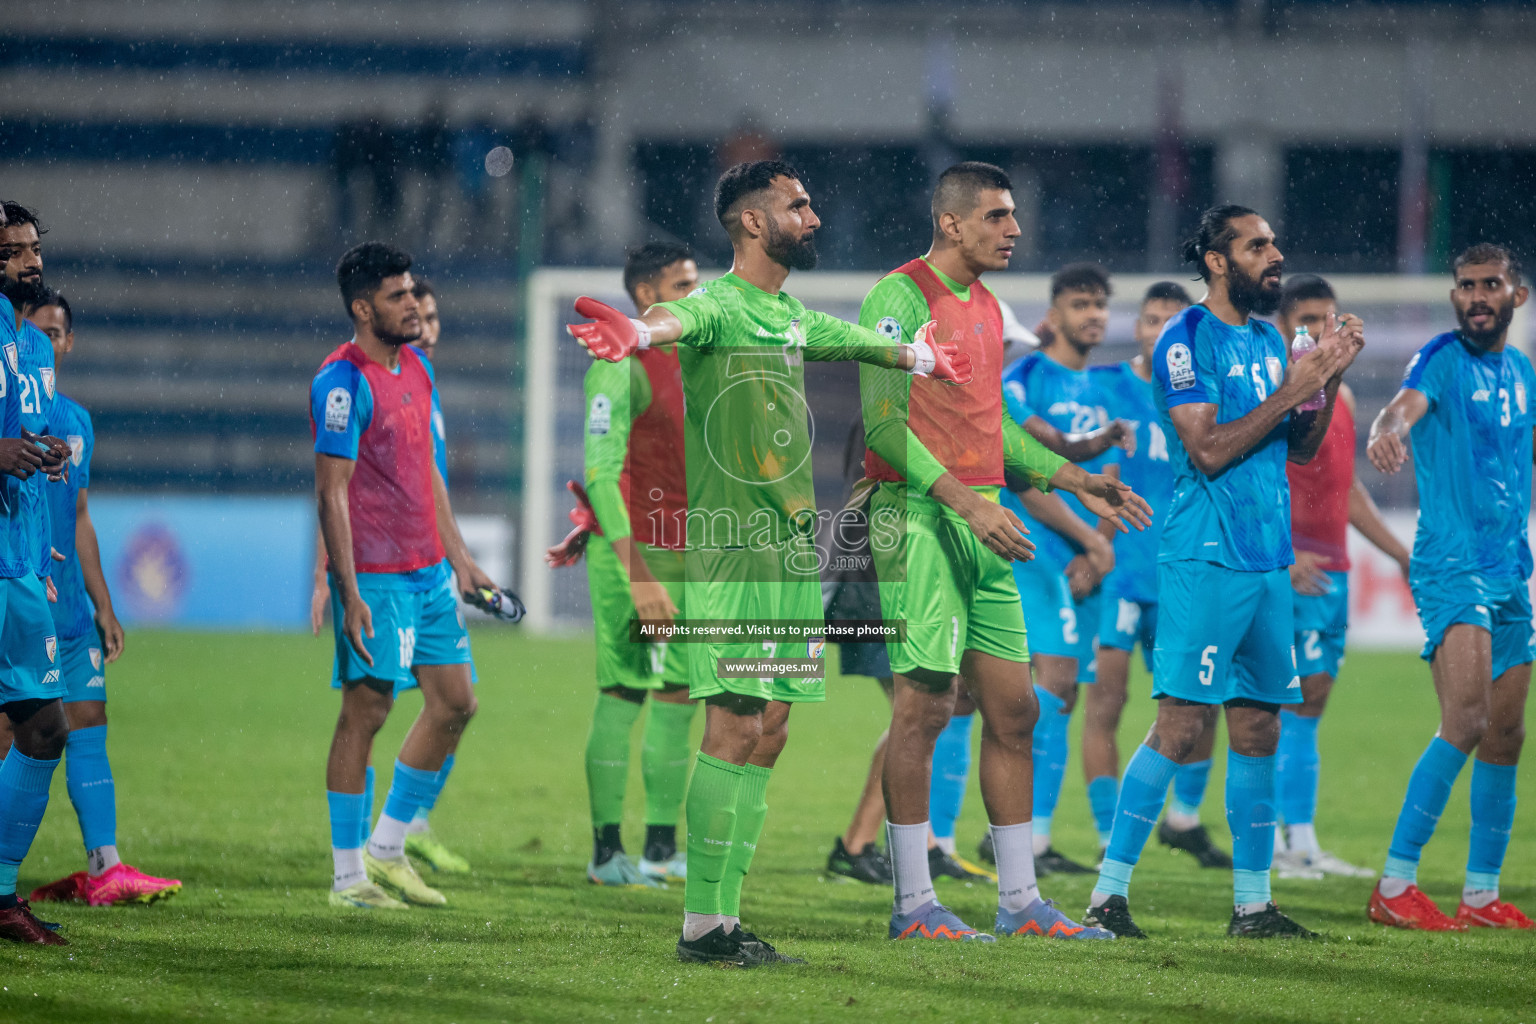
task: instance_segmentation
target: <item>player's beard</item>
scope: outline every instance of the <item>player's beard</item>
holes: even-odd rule
[[[1512,321],[1515,305],[1511,303],[1496,307],[1488,303],[1479,303],[1474,307],[1470,307],[1466,310],[1457,309],[1456,314],[1460,331],[1472,342],[1482,348],[1487,348],[1497,343],[1505,334]],[[1475,308],[1480,313],[1485,308],[1495,313],[1495,323],[1491,329],[1482,331],[1471,328],[1469,320]]]
[[[797,239],[785,232],[780,231],[775,223],[771,219],[767,225],[767,230],[764,242],[764,251],[772,260],[789,269],[808,271],[816,267],[818,259],[813,236]]]
[[[397,324],[387,328],[383,324],[379,309],[374,307],[374,335],[380,341],[386,344],[397,348],[405,344],[418,342],[421,337],[422,330],[419,319],[416,323],[415,333],[409,333],[410,328]]]
[[[46,297],[47,289],[40,273],[34,277],[13,279],[7,275],[0,276],[0,291],[17,309],[39,303]]]
[[[1266,284],[1263,274],[1256,278],[1248,276],[1235,262],[1229,260],[1228,281],[1228,298],[1233,306],[1248,313],[1263,315],[1273,314],[1278,309],[1281,295],[1281,285],[1278,277],[1273,278],[1273,286]]]

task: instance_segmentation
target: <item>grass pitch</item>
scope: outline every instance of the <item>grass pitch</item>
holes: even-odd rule
[[[1280,905],[1327,937],[1315,944],[1227,941],[1231,878],[1150,844],[1133,886],[1133,907],[1152,942],[1082,943],[1014,939],[988,947],[887,942],[889,892],[824,876],[830,840],[844,828],[887,708],[875,685],[865,680],[830,680],[830,702],[794,712],[789,746],[769,790],[770,815],[744,901],[747,926],[810,962],[806,967],[745,971],[680,965],[674,957],[683,893],[603,890],[585,882],[589,837],[581,754],[593,697],[589,641],[530,641],[510,629],[476,633],[481,707],[433,820],[441,837],[475,864],[472,877],[438,881],[452,905],[398,914],[331,911],[324,902],[330,874],[322,763],[339,698],[327,688],[330,642],[305,636],[136,633],[110,679],[111,751],[119,789],[119,847],[131,864],[185,881],[181,896],[148,908],[46,907],[74,944],[63,949],[0,947],[0,1019],[7,1022],[657,1020],[710,1022],[924,1020],[1092,1021],[1536,1021],[1536,935],[1518,934],[1419,935],[1380,929],[1364,919],[1370,881],[1275,882]],[[1326,845],[1348,860],[1380,866],[1410,768],[1432,731],[1436,711],[1426,668],[1413,656],[1354,654],[1346,666],[1322,733],[1324,775],[1318,827]],[[60,771],[47,819],[22,873],[23,891],[83,866],[83,851]],[[1468,824],[1465,772],[1422,868],[1421,883],[1444,907],[1454,907],[1461,882]],[[1505,874],[1505,895],[1536,912],[1536,815],[1527,804],[1519,814]],[[1056,823],[1057,846],[1086,860],[1095,844],[1075,753]],[[995,891],[941,885],[941,897],[976,927],[990,926]],[[381,803],[391,762],[420,698],[404,697],[379,743]],[[1152,717],[1145,676],[1138,676],[1122,739],[1127,756]],[[1078,917],[1093,880],[1045,878],[1042,889]],[[960,826],[962,846],[972,849],[985,824],[974,781]],[[1207,801],[1207,822],[1225,845],[1220,756]],[[637,750],[626,838],[637,854],[641,832]]]

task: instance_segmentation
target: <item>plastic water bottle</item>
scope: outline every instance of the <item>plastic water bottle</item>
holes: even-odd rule
[[[1316,348],[1316,342],[1310,335],[1307,327],[1303,325],[1297,328],[1290,347],[1290,351],[1293,361]],[[1325,390],[1320,389],[1315,395],[1297,407],[1298,411],[1315,411],[1324,408],[1327,400]]]

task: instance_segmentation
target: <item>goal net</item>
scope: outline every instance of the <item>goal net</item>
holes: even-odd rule
[[[589,295],[623,310],[632,308],[622,288],[619,268],[538,270],[529,281],[525,363],[524,494],[519,541],[519,582],[528,610],[527,626],[541,632],[590,628],[585,568],[550,570],[543,553],[569,530],[567,480],[583,480],[584,403],[583,378],[590,357],[564,330],[576,318],[571,307],[577,295]],[[1346,378],[1358,397],[1359,473],[1403,540],[1411,540],[1416,499],[1411,471],[1381,478],[1362,456],[1368,423],[1396,391],[1410,355],[1431,337],[1454,326],[1447,276],[1329,275],[1341,309],[1362,316],[1367,326],[1367,347]],[[813,459],[818,505],[835,510],[844,499],[843,458],[849,432],[860,416],[855,364],[807,364],[806,390],[813,423]],[[1411,646],[1417,633],[1417,617],[1394,565],[1352,536],[1351,551],[1356,557],[1352,642],[1380,646]],[[1131,332],[1141,297],[1155,280],[1178,280],[1198,299],[1202,287],[1183,272],[1171,275],[1115,275],[1109,336],[1090,361],[1096,364],[1126,359],[1136,351]],[[862,299],[879,276],[873,273],[816,272],[793,274],[786,289],[809,307],[855,321]],[[997,274],[985,279],[1000,299],[1012,307],[1023,326],[1032,327],[1046,314],[1049,292],[1047,274]],[[1511,334],[1517,344],[1529,351],[1529,321],[1520,309]],[[703,272],[704,281],[719,273]]]

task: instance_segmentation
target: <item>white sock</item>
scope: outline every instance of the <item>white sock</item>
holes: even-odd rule
[[[956,842],[954,837],[940,837],[934,836],[936,846],[947,855],[953,857],[956,851]]]
[[[1273,853],[1276,855],[1287,853],[1289,849],[1285,832],[1283,826],[1276,824],[1274,831]]]
[[[1400,896],[1414,883],[1408,880],[1389,876],[1383,876],[1378,883],[1378,887],[1384,898],[1391,899]]]
[[[368,853],[381,860],[398,859],[404,855],[403,847],[405,834],[408,823],[392,817],[387,814],[381,814],[367,845]]]
[[[1050,848],[1051,842],[1051,818],[1047,816],[1039,816],[1032,821],[1032,851],[1035,856],[1042,854]]]
[[[406,829],[407,834],[419,834],[426,833],[430,831],[429,819],[427,814],[423,809],[418,808]]]
[[[333,891],[340,891],[366,879],[361,848],[345,849],[333,847]]]
[[[1288,826],[1287,841],[1291,850],[1311,854],[1321,853],[1313,824],[1307,824],[1294,824]]]
[[[887,824],[888,853],[892,866],[895,893],[894,910],[896,914],[907,914],[935,898],[928,860],[929,822],[910,825]]]
[[[990,825],[990,831],[993,841],[999,880],[999,907],[1009,911],[1020,911],[1040,899],[1035,872],[1033,852],[1033,830],[1031,821],[1019,824],[1006,826]]]
[[[694,941],[723,925],[727,934],[732,930],[728,924],[728,919],[725,915],[685,912],[685,918],[683,928],[683,940],[688,941]]]
[[[1268,906],[1268,902],[1249,902],[1243,903],[1235,904],[1235,912],[1239,915],[1244,916],[1258,913],[1263,911]]]
[[[1198,813],[1191,814],[1182,812],[1170,806],[1166,812],[1164,818],[1170,829],[1181,832],[1193,829],[1200,825],[1200,819]]]
[[[1498,889],[1476,889],[1463,887],[1462,902],[1474,908],[1482,908],[1498,900]]]
[[[91,850],[87,851],[88,873],[91,877],[98,877],[122,861],[115,845],[104,845]]]

